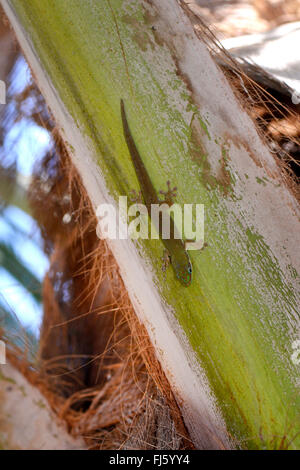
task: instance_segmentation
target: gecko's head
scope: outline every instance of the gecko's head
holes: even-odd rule
[[[183,286],[187,287],[191,284],[192,278],[192,265],[188,257],[189,256],[185,256],[185,259],[181,261],[182,260],[177,260],[176,264],[175,269],[176,276]]]

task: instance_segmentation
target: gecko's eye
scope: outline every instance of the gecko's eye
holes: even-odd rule
[[[188,270],[189,274],[192,274],[192,267],[190,266],[188,266]]]

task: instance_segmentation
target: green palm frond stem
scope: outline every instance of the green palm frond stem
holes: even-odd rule
[[[37,278],[20,260],[13,249],[10,245],[0,241],[0,266],[6,270],[13,277],[34,297],[36,301],[40,303],[42,300],[42,289],[41,282]]]
[[[163,274],[160,263],[164,247],[162,240],[126,240],[109,242],[137,313],[146,325],[151,339],[179,403],[193,442],[200,448],[228,448],[234,445],[249,448],[299,448],[299,366],[292,361],[293,345],[299,334],[299,260],[296,254],[299,250],[299,205],[285,184],[272,155],[262,142],[253,123],[237,100],[228,83],[194,29],[186,2],[174,0],[46,0],[1,0],[45,98],[50,107],[95,208],[104,201],[118,205],[118,197],[140,187],[124,137],[120,109],[120,99],[124,100],[131,134],[157,194],[170,181],[177,189],[177,202],[181,204],[205,204],[205,239],[208,245],[203,251],[190,251],[193,279],[189,287],[181,286],[171,269]]]

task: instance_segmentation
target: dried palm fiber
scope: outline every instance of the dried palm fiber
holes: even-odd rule
[[[71,163],[63,143],[55,129],[53,133],[55,147],[36,168],[30,191],[30,200],[45,241],[45,250],[50,258],[50,268],[44,280],[43,293],[44,312],[39,349],[40,363],[39,373],[48,383],[52,392],[59,396],[57,412],[68,424],[73,433],[85,436],[93,448],[122,448],[130,446],[136,448],[182,448],[190,445],[181,417],[172,393],[159,365],[145,329],[136,318],[119,274],[117,265],[105,242],[97,238],[96,231],[97,221],[77,171]]]

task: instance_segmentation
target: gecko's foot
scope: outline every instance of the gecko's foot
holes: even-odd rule
[[[129,199],[132,204],[141,204],[143,203],[142,198],[141,191],[137,192],[137,191],[133,189],[129,192],[130,194]]]
[[[170,256],[167,250],[164,250],[162,260],[162,271],[165,273],[167,269],[171,262]]]
[[[200,240],[201,241],[196,242],[195,239],[186,239],[185,238],[184,243],[185,250],[189,249],[188,246],[190,243],[195,246],[194,247],[195,250],[199,250],[201,251],[205,249],[208,245],[208,243],[206,242],[202,243],[204,242]]]
[[[167,203],[170,207],[174,202],[174,200],[172,199],[176,198],[177,194],[177,187],[175,187],[171,188],[171,184],[169,180],[167,182],[168,191],[159,191],[160,194],[164,195],[165,198],[163,202]]]

